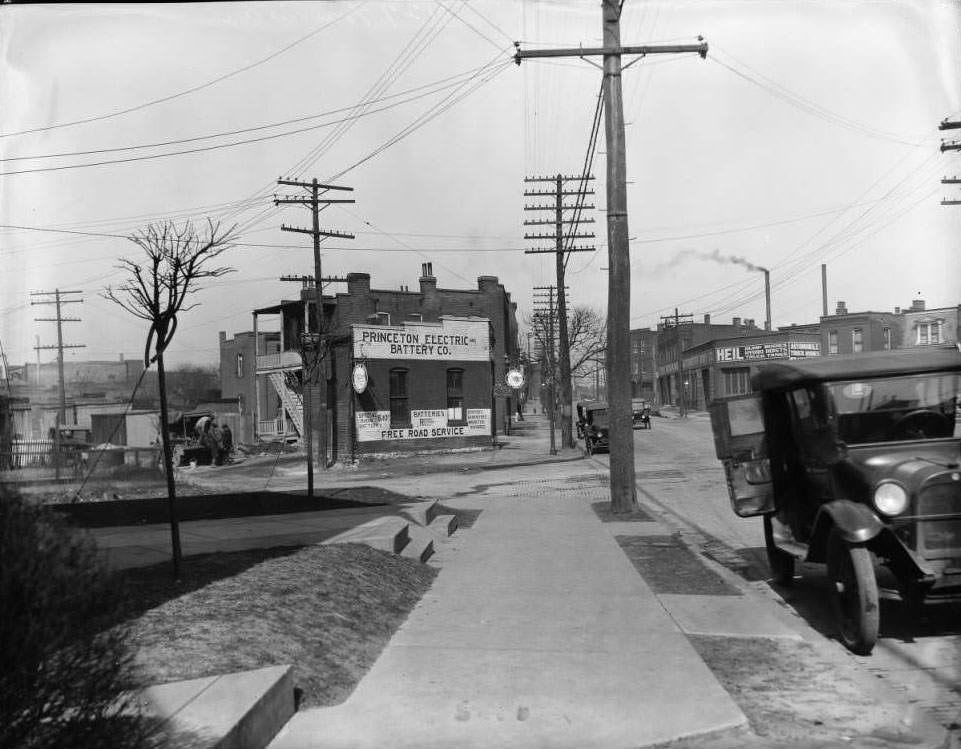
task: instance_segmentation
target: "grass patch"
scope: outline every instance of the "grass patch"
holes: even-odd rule
[[[347,544],[218,554],[185,560],[183,584],[172,583],[169,564],[125,572],[130,593],[131,643],[148,682],[157,684],[282,664],[293,665],[295,685],[303,692],[302,706],[334,705],[345,699],[431,584],[437,572],[434,568],[361,545]]]
[[[638,505],[633,508],[627,513],[613,513],[611,509],[611,501],[593,502],[591,506],[598,518],[603,522],[622,522],[629,521],[652,522],[655,520],[647,512]]]
[[[709,568],[676,536],[616,536],[617,542],[649,586],[656,594],[717,595],[737,596],[741,593]]]
[[[825,657],[809,643],[799,640],[698,636],[688,637],[699,655],[744,712],[756,735],[777,741],[796,742],[795,746],[834,746],[851,743],[852,737],[869,734],[890,721],[889,707],[866,691],[831,659]],[[893,742],[908,744],[916,741]]]

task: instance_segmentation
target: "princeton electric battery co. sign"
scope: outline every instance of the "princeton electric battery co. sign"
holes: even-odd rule
[[[440,324],[407,324],[402,327],[390,327],[371,325],[353,325],[353,354],[355,359],[486,361],[490,360],[489,325],[486,320],[468,320],[443,318]]]

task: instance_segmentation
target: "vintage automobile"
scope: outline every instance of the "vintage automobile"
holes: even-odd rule
[[[650,405],[646,400],[640,399],[632,399],[632,414],[633,428],[642,428],[651,429],[651,409]]]
[[[740,517],[762,516],[766,548],[774,583],[790,585],[798,561],[825,563],[840,640],[854,653],[870,654],[879,633],[879,589],[916,607],[922,603],[961,600],[961,435],[955,411],[961,394],[961,350],[942,348],[874,352],[761,365],[752,380],[755,393],[712,401],[710,410],[717,457],[723,462],[732,508]]]
[[[591,401],[576,403],[577,419],[577,435],[579,439],[584,439],[587,452],[591,455],[597,451],[609,451],[609,426],[608,405],[604,402]]]

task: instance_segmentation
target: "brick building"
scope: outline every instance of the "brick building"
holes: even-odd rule
[[[958,343],[961,329],[961,304],[951,307],[936,308],[928,310],[924,300],[914,300],[910,309],[905,309],[902,313],[902,324],[901,328],[902,346],[906,348],[922,346]]]
[[[820,333],[815,330],[800,330],[795,327],[775,331],[741,330],[738,335],[712,339],[683,352],[683,376],[685,403],[688,408],[705,410],[712,399],[751,392],[751,378],[756,372],[759,365],[773,361],[817,357],[821,355]]]
[[[834,315],[821,316],[821,349],[825,356],[902,348],[902,322],[900,312],[877,312],[873,311],[851,312],[847,310],[845,302],[838,301]]]
[[[282,417],[283,409],[279,396],[266,390],[258,393],[254,373],[258,351],[266,355],[280,352],[280,332],[261,332],[257,343],[252,332],[236,333],[230,340],[222,330],[219,335],[220,355],[219,374],[222,398],[236,400],[240,426],[234,430],[236,443],[250,444],[255,441],[257,413],[262,420],[275,422],[274,431],[284,432],[283,425],[276,427],[276,420]]]
[[[435,323],[409,322],[399,326],[351,325],[351,386],[346,405],[352,415],[354,433],[346,435],[352,457],[391,452],[490,446],[493,435],[491,421],[493,391],[490,324],[486,318],[461,318],[443,316]]]
[[[643,398],[651,402],[655,400],[657,380],[657,371],[656,364],[658,331],[651,329],[632,329],[630,333],[631,389],[633,398]]]
[[[688,390],[685,404],[690,405],[698,387],[698,382],[689,379],[686,386],[679,384],[678,367],[679,354],[719,339],[740,338],[756,335],[765,332],[756,326],[753,319],[732,318],[731,324],[720,324],[712,323],[710,315],[704,315],[703,322],[678,323],[666,322],[658,325],[655,345],[657,385],[656,402],[660,404],[681,405],[681,386]]]
[[[521,361],[517,338],[516,305],[496,277],[480,276],[477,289],[439,289],[430,263],[424,263],[418,289],[372,289],[368,273],[351,273],[346,276],[347,292],[322,296],[323,337],[326,343],[320,378],[322,384],[310,400],[326,410],[328,460],[339,460],[354,452],[357,447],[351,379],[354,326],[377,326],[395,329],[420,324],[443,325],[442,318],[486,318],[489,329],[490,390],[503,383],[507,369]],[[316,288],[305,287],[297,300],[285,300],[270,307],[254,310],[254,332],[235,336],[232,343],[221,337],[221,371],[229,382],[238,353],[247,356],[250,342],[257,341],[254,353],[255,369],[232,382],[233,392],[243,391],[254,405],[254,439],[273,439],[303,436],[303,367],[300,350],[304,333],[316,334]],[[491,424],[495,432],[508,433],[516,406],[515,397],[496,387],[498,395],[488,407],[492,409]],[[277,321],[278,332],[263,335],[259,330],[263,318]],[[432,387],[446,391],[446,365],[434,362],[435,372],[445,371],[443,386],[438,378],[431,381]],[[401,449],[415,448],[405,442]],[[419,363],[411,372],[422,370]]]

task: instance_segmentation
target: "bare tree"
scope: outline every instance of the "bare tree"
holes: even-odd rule
[[[128,312],[150,324],[144,355],[145,368],[157,362],[162,440],[167,481],[174,577],[180,579],[181,549],[175,502],[176,498],[172,459],[163,354],[176,332],[179,313],[192,309],[200,303],[188,304],[189,297],[200,290],[199,281],[219,277],[231,272],[232,268],[213,264],[222,253],[231,247],[236,238],[236,226],[226,230],[208,218],[206,227],[199,231],[190,220],[179,226],[172,221],[152,223],[128,238],[142,249],[147,258],[144,262],[122,257],[116,267],[128,273],[128,280],[116,287],[106,287],[103,297],[118,304]]]
[[[606,345],[606,316],[596,309],[586,306],[575,306],[568,315],[568,335],[571,360],[571,369],[572,379],[579,379],[593,372],[599,362],[603,362]]]
[[[584,305],[572,307],[568,313],[567,327],[572,381],[582,379],[592,373],[599,363],[603,363],[606,344],[606,320],[604,315],[594,308]],[[544,378],[551,376],[550,365],[546,360],[546,353],[549,349],[550,321],[546,313],[536,313],[525,318],[525,323],[531,330],[537,343],[537,349],[541,354]],[[553,327],[555,338],[558,334],[558,326],[555,319]]]

